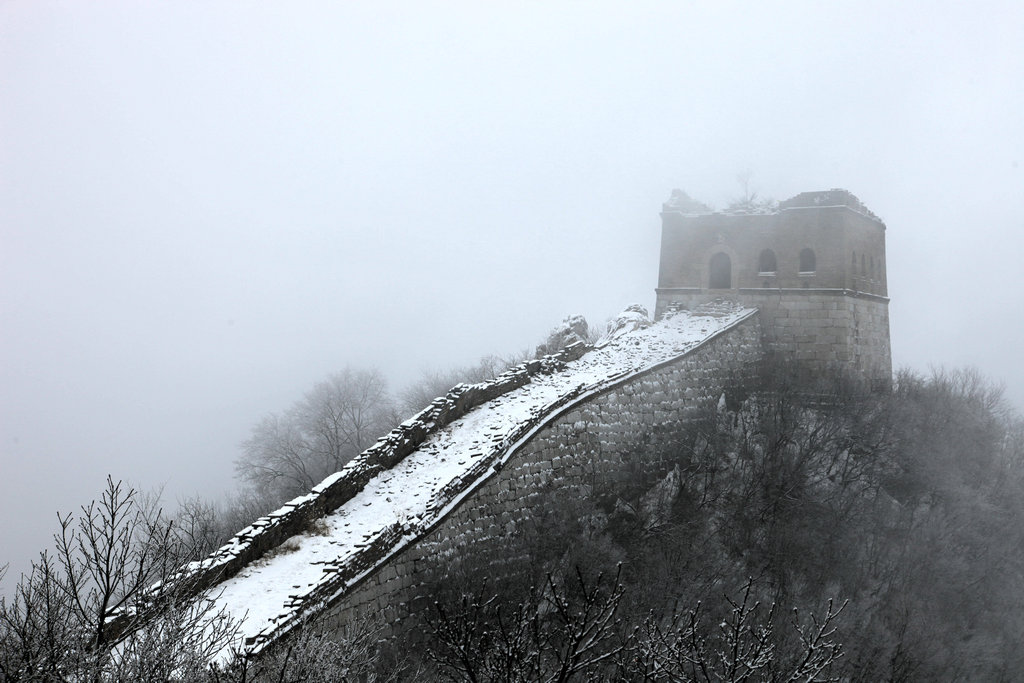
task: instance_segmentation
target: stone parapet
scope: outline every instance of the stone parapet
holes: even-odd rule
[[[476,478],[465,477],[443,492],[434,508],[439,513],[422,536],[400,548],[377,569],[337,593],[320,613],[327,628],[338,630],[362,613],[381,613],[391,629],[402,629],[407,618],[419,608],[416,604],[428,567],[436,567],[448,557],[474,552],[475,545],[500,541],[542,510],[537,508],[543,490],[558,490],[560,496],[591,496],[595,478],[628,476],[627,452],[658,426],[691,419],[718,402],[723,393],[749,380],[758,371],[763,352],[759,320],[750,316],[679,357],[635,373],[631,373],[568,396],[546,414],[522,426],[518,439],[499,452]],[[661,463],[650,462],[652,470]]]
[[[231,577],[279,546],[287,539],[305,531],[313,521],[323,517],[353,498],[378,474],[393,467],[418,448],[428,436],[442,429],[477,407],[527,384],[534,375],[555,373],[583,355],[591,347],[576,342],[553,354],[519,364],[490,381],[476,384],[459,384],[412,418],[404,422],[305,495],[293,499],[239,532],[226,544],[203,560],[190,563],[167,581],[151,588],[152,601],[159,601],[163,596],[173,594],[176,599],[198,594]],[[132,612],[120,612],[109,617],[109,631],[114,639],[138,617]],[[401,535],[400,530],[384,530],[374,543],[390,546],[387,540]],[[338,576],[347,577],[354,570],[354,565]],[[373,543],[366,554],[372,556]]]

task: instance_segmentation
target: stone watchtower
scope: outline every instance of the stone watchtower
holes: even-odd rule
[[[771,208],[713,213],[678,192],[663,206],[660,268],[655,315],[659,317],[672,307],[685,308],[724,297],[759,309],[765,341],[770,349],[815,371],[850,368],[879,388],[891,382],[891,367],[885,258],[885,224],[846,190],[835,190],[802,193]]]

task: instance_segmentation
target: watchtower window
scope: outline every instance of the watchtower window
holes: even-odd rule
[[[760,253],[758,268],[759,273],[775,273],[777,270],[777,262],[775,253],[770,249],[765,249]]]
[[[712,256],[709,263],[709,289],[727,289],[731,288],[731,261],[728,255],[720,251]]]
[[[802,273],[813,273],[816,269],[816,260],[814,251],[808,248],[804,248],[800,253],[799,258],[799,271]]]

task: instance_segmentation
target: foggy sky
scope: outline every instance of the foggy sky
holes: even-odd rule
[[[321,378],[348,365],[380,367],[396,391],[427,369],[470,363],[483,354],[513,352],[535,344],[566,315],[579,312],[597,324],[635,302],[654,308],[662,203],[676,187],[720,208],[739,193],[736,175],[749,168],[758,193],[781,200],[803,191],[846,187],[886,222],[893,367],[977,366],[1024,406],[1024,308],[1015,278],[1024,256],[1024,10],[1019,2],[943,3],[563,3],[61,2],[0,2],[0,564],[13,562],[5,590],[56,527],[56,510],[70,511],[99,493],[107,472],[147,489],[165,483],[169,499],[196,493],[213,498],[233,488],[232,463],[251,426],[265,414],[285,409]]]

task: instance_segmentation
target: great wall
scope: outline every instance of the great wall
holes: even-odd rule
[[[458,386],[311,491],[243,530],[211,557],[188,567],[186,579],[208,585],[216,604],[242,623],[239,639],[233,646],[255,654],[312,616],[320,616],[320,627],[340,627],[357,614],[372,610],[393,626],[405,618],[429,558],[467,551],[477,541],[510,533],[531,514],[537,492],[547,485],[564,489],[567,495],[585,495],[595,476],[613,475],[622,466],[621,454],[656,424],[685,419],[751,374],[763,354],[757,312],[727,303],[673,315],[648,328],[625,331],[594,349],[578,344],[549,357],[520,365],[488,383]]]
[[[595,482],[626,475],[625,455],[660,425],[689,420],[755,375],[767,356],[782,355],[814,371],[839,369],[854,372],[877,389],[888,384],[890,369],[883,224],[847,191],[834,190],[800,195],[768,212],[692,215],[670,202],[664,206],[661,267],[655,323],[634,310],[610,336],[592,348],[579,343],[542,359],[525,362],[487,383],[457,386],[306,494],[245,528],[214,555],[185,567],[175,579],[240,621],[239,637],[220,656],[243,650],[256,655],[315,617],[320,628],[339,630],[362,614],[376,614],[388,628],[399,628],[415,610],[415,599],[428,567],[454,555],[469,553],[481,541],[508,537],[539,511],[542,490],[582,497],[593,495]]]

